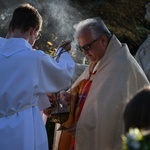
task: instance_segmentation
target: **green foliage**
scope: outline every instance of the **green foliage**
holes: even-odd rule
[[[123,144],[123,150],[150,150],[150,135],[148,134],[144,134],[143,131],[138,130],[140,129],[134,128],[136,129],[130,129],[128,133],[127,134],[122,136]]]

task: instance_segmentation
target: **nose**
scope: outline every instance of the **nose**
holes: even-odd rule
[[[88,50],[84,50],[83,48],[83,51],[84,55],[88,54],[90,52]]]

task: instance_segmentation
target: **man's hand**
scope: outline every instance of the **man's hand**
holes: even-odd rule
[[[66,41],[62,43],[58,46],[57,50],[58,49],[61,47],[67,51],[67,52],[71,50],[71,41]]]
[[[54,104],[57,104],[53,101],[57,100],[57,94],[55,93],[51,93],[47,94],[47,95],[49,99],[49,101],[51,105],[50,107],[45,109],[44,111],[43,109],[43,112],[47,117],[51,117],[51,110],[56,107],[58,107]]]

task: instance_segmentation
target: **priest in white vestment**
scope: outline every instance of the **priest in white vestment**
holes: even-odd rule
[[[102,20],[98,17],[99,18],[92,18],[84,20],[75,26],[75,38],[77,41],[77,48],[82,51],[85,56],[90,60],[90,64],[76,81],[67,93],[62,92],[61,97],[63,100],[65,97],[67,103],[70,99],[67,99],[68,95],[67,94],[71,95],[71,109],[69,119],[68,121],[64,123],[65,127],[70,129],[61,132],[56,130],[54,140],[53,150],[122,150],[122,140],[121,138],[124,132],[123,113],[127,102],[129,98],[133,95],[140,89],[149,84],[149,83],[143,71],[139,65],[130,53],[127,45],[120,42],[115,35],[110,32]]]

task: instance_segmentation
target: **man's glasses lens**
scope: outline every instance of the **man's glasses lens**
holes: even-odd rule
[[[82,46],[78,45],[78,48],[81,52],[86,51],[90,51],[92,44],[98,40],[101,36],[100,37],[93,41],[89,44],[85,45],[81,47]]]
[[[86,45],[82,47],[79,45],[78,45],[77,49],[81,51],[81,52],[85,51],[89,51],[91,49],[90,45]]]
[[[83,48],[82,47],[78,45],[77,48],[77,50],[81,51],[82,52],[83,52]]]

